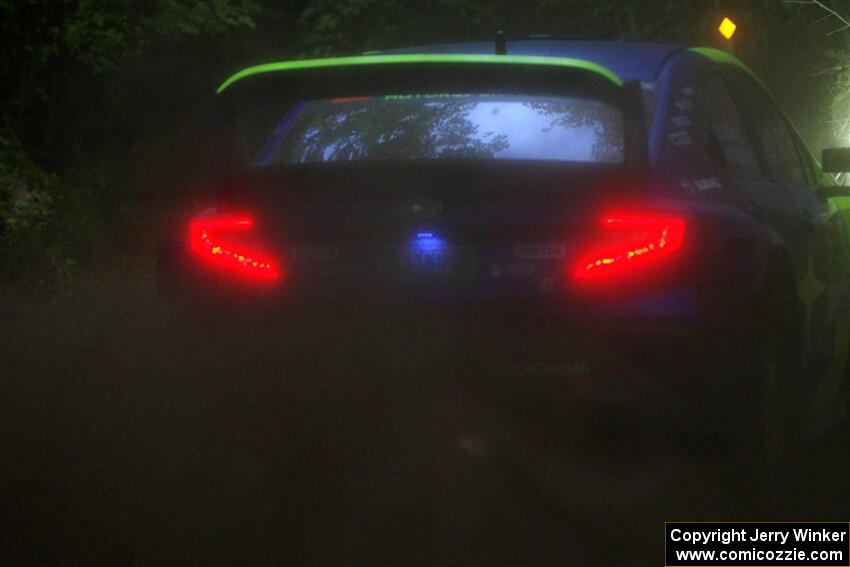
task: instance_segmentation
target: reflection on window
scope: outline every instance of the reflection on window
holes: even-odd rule
[[[720,78],[710,76],[699,92],[701,105],[707,125],[714,137],[722,154],[722,166],[733,178],[757,178],[761,176],[761,169],[738,107]]]
[[[602,102],[586,99],[455,94],[451,95],[419,95],[323,100],[296,105],[287,115],[268,125],[267,142],[254,163],[260,166],[279,164],[368,160],[424,160],[449,158],[543,160],[586,163],[622,163],[624,158],[622,113]]]
[[[764,90],[743,73],[736,72],[729,75],[732,85],[739,95],[745,113],[749,118],[753,135],[762,152],[767,166],[774,180],[778,182],[802,185],[806,184],[806,177],[801,158],[795,143],[794,136],[786,124],[779,110]]]

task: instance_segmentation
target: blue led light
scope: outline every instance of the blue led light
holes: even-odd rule
[[[408,245],[409,258],[418,264],[439,264],[443,263],[448,252],[448,246],[446,240],[438,236],[431,232],[418,232]]]

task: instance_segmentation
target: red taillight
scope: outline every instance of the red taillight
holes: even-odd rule
[[[255,224],[252,217],[245,215],[217,215],[199,216],[192,219],[189,230],[190,248],[200,259],[212,266],[250,280],[269,282],[277,281],[282,276],[279,263],[256,247],[251,241]]]
[[[676,252],[682,247],[687,223],[683,218],[658,214],[610,214],[602,217],[602,237],[594,249],[583,255],[571,273],[576,280],[594,280],[632,273],[633,270],[650,265]]]

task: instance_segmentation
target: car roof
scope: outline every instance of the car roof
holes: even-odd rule
[[[536,38],[506,41],[506,53],[510,55],[525,55],[574,58],[597,64],[609,69],[624,80],[650,81],[656,78],[664,64],[670,57],[687,48],[679,45],[637,42],[578,40]],[[495,42],[436,44],[387,50],[373,53],[390,54],[493,54],[495,50]]]

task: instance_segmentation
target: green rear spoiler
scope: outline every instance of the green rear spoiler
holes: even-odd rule
[[[371,55],[285,61],[263,64],[246,68],[232,75],[218,87],[217,93],[221,94],[235,83],[249,77],[272,74],[284,74],[295,71],[339,69],[345,70],[383,66],[399,66],[407,68],[418,66],[462,66],[466,65],[535,67],[588,72],[602,78],[620,88],[623,84],[623,80],[609,69],[600,65],[579,59],[537,56],[459,54],[398,54],[396,55]]]

